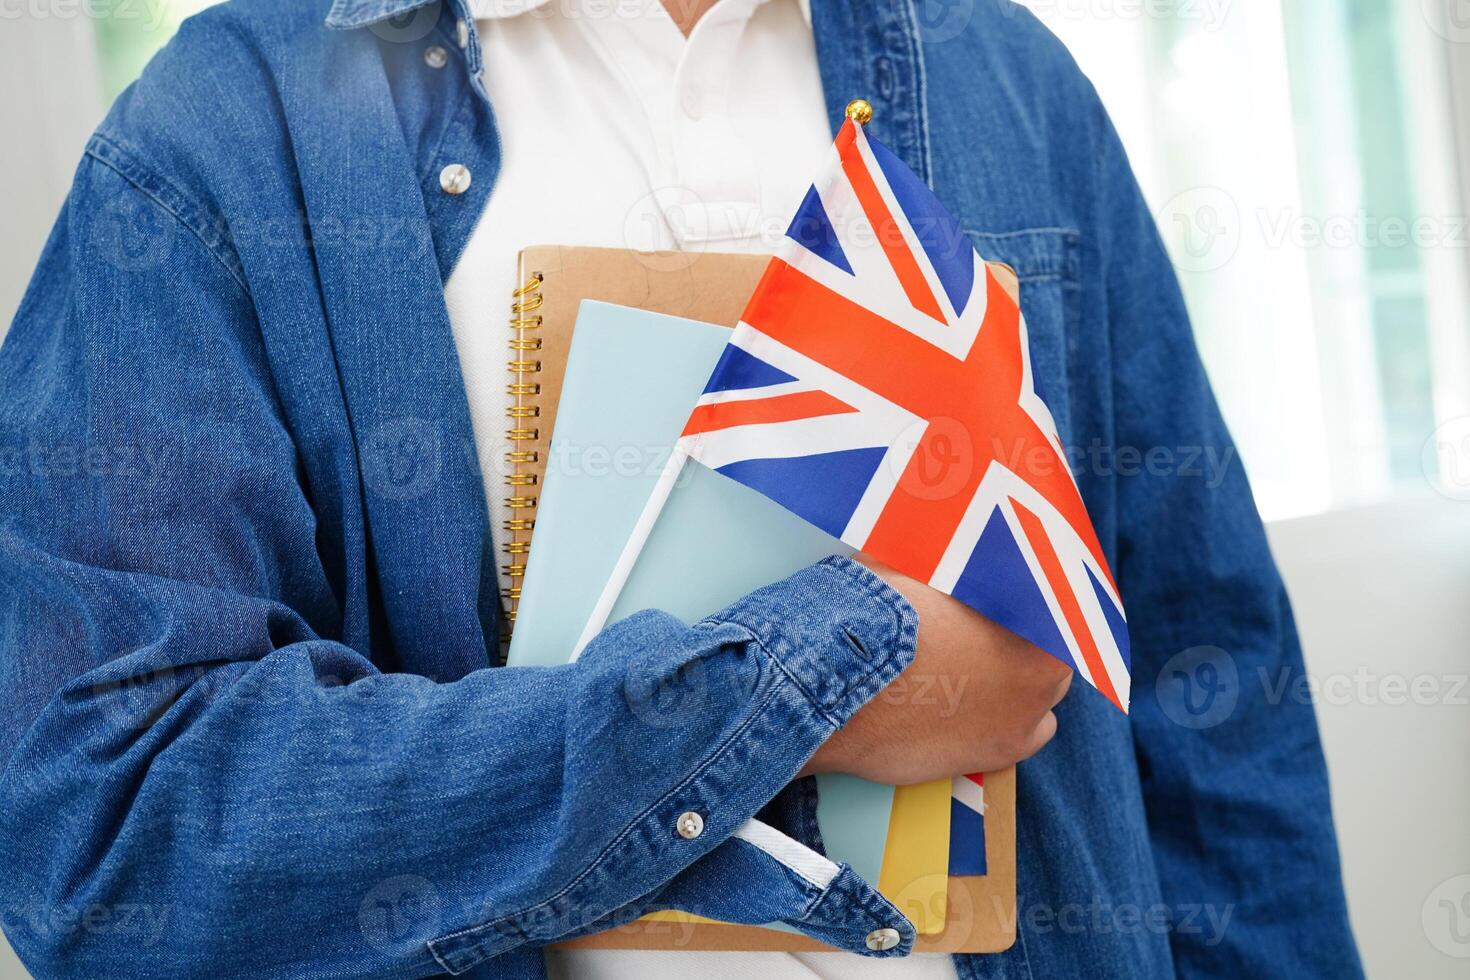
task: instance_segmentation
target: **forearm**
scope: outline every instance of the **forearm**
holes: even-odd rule
[[[553,669],[486,669],[451,684],[379,672],[336,643],[312,638],[274,649],[242,643],[238,630],[187,652],[165,644],[115,660],[66,684],[29,731],[0,782],[0,806],[9,816],[0,840],[11,939],[24,959],[50,975],[181,975],[246,961],[279,972],[309,948],[313,972],[362,976],[438,970],[429,943],[466,929],[514,933],[533,945],[575,931],[664,885],[723,842],[781,789],[829,733],[905,665],[912,652],[912,622],[869,573],[829,563],[804,571],[691,628],[651,611],[606,630],[575,664]],[[166,916],[169,938],[150,946],[106,931],[59,934],[36,924],[67,919],[97,905],[138,904]],[[704,831],[692,840],[675,833],[677,817],[700,812]],[[407,896],[420,902],[412,915],[396,907]]]
[[[114,167],[86,162],[0,357],[0,449],[142,447],[159,462],[147,471],[59,472],[43,464],[0,468],[0,893],[3,923],[21,957],[40,975],[118,976],[284,974],[356,976],[432,974],[551,940],[683,877],[685,901],[708,893],[687,875],[780,790],[827,735],[913,657],[915,622],[907,603],[858,566],[822,564],[693,628],[651,612],[606,631],[575,664],[543,671],[491,669],[494,619],[480,614],[483,592],[399,589],[387,563],[456,564],[475,583],[486,552],[442,539],[474,521],[422,527],[422,549],[387,548],[370,506],[381,489],[365,479],[357,434],[335,410],[302,420],[275,386],[331,397],[340,380],[329,373],[293,377],[266,346],[252,297],[234,269]],[[118,207],[171,231],[169,261],[137,268],[98,250]],[[700,834],[676,833],[677,816],[701,813]]]

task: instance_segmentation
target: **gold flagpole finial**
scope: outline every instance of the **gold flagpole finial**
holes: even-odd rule
[[[867,100],[857,99],[848,103],[846,110],[846,116],[858,125],[866,125],[871,119],[873,115],[873,108]]]

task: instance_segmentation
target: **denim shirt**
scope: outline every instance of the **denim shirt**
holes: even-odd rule
[[[917,622],[904,600],[858,564],[831,558],[690,627],[652,610],[608,628],[575,664],[540,671],[497,666],[496,554],[442,289],[493,187],[500,149],[471,19],[461,0],[236,0],[190,19],[94,134],[0,357],[0,908],[10,942],[37,976],[541,976],[541,946],[666,907],[742,922],[781,921],[846,951],[895,957],[912,950],[911,924],[846,866],[813,880],[732,833],[754,814],[819,850],[810,779],[790,783],[819,744],[913,659]],[[1130,612],[1136,698],[1127,717],[1079,684],[1059,707],[1058,737],[1019,769],[1017,943],[1003,954],[956,958],[962,977],[1357,975],[1313,710],[1250,681],[1303,670],[1291,616],[1247,486],[1200,366],[1177,285],[1123,153],[1089,83],[1033,16],[1000,0],[947,6],[932,24],[907,0],[814,1],[812,22],[832,122],[856,95],[875,104],[874,130],[961,218],[983,254],[1019,271],[1037,387],[1051,406]],[[1175,693],[1200,664],[1233,672],[1201,702]],[[453,163],[470,169],[470,187],[446,194],[439,173]],[[899,931],[898,947],[873,954],[864,939],[876,927]],[[704,819],[692,839],[675,831],[690,810]],[[449,51],[447,67],[426,64],[429,46]]]

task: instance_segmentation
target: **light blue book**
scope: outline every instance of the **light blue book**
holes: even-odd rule
[[[571,660],[579,639],[652,494],[682,428],[727,341],[730,331],[718,326],[592,301],[583,301],[576,323],[509,655],[511,665],[554,665]],[[683,468],[607,619],[610,624],[644,608],[659,608],[692,623],[754,590],[834,553],[851,554],[849,547],[755,491],[692,462]],[[847,864],[887,894],[890,882],[915,882],[928,868],[883,869],[895,789],[846,776],[819,776],[818,821],[830,858]],[[943,786],[940,801],[948,817],[948,790]],[[905,827],[915,808],[901,809]],[[942,829],[947,857],[948,823]],[[943,882],[944,861],[936,869]]]

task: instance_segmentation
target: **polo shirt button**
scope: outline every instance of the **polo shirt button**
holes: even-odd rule
[[[704,821],[699,813],[692,811],[686,811],[677,818],[676,825],[676,831],[683,839],[692,840],[697,838],[701,835],[704,828]]]
[[[878,952],[890,950],[898,946],[901,938],[899,932],[892,928],[882,928],[871,931],[865,938],[867,949]]]
[[[438,45],[428,47],[424,53],[424,60],[429,67],[435,69],[442,69],[448,62],[448,55],[446,49]]]
[[[468,168],[461,164],[450,164],[441,170],[439,181],[442,190],[451,195],[460,195],[470,187],[472,176]]]

